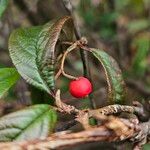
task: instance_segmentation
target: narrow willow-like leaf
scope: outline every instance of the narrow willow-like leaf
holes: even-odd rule
[[[1,18],[8,5],[9,0],[0,0],[0,18]]]
[[[91,51],[95,57],[99,60],[102,65],[104,69],[108,85],[109,102],[112,103],[123,103],[125,95],[125,85],[122,75],[121,71],[116,61],[110,56],[105,52],[101,50],[97,49],[91,48]]]
[[[0,71],[0,99],[4,94],[5,92],[9,90],[9,88],[11,88],[18,80],[20,76],[19,75],[16,69],[14,68],[1,68]]]
[[[56,122],[57,118],[55,110],[48,105],[46,104],[38,104],[40,105],[35,105],[27,108],[23,110],[18,111],[7,115],[1,118],[0,119],[0,142],[8,141],[12,141],[29,140],[38,138],[39,139],[47,137],[49,133],[51,133]]]
[[[64,17],[64,18],[52,21],[43,26],[32,27],[28,28],[23,28],[15,30],[11,35],[9,41],[9,49],[12,60],[18,71],[25,80],[29,83],[36,87],[45,91],[47,91],[47,93],[51,94],[55,87],[54,79],[55,67],[55,55],[54,55],[56,44],[59,38],[62,35],[66,36],[65,39],[70,38],[70,31],[64,26],[66,22],[70,23],[65,25],[67,26],[71,25],[70,20],[71,22],[71,17]]]

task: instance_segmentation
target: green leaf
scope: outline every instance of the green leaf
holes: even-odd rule
[[[19,75],[16,69],[14,68],[0,68],[0,99],[4,94],[4,93],[8,91],[10,87],[11,87],[16,83],[20,76]]]
[[[0,0],[0,18],[1,18],[8,5],[8,2],[10,1],[6,0]]]
[[[123,103],[123,102],[125,95],[125,85],[122,75],[122,73],[116,61],[110,56],[105,52],[101,50],[97,49],[91,48],[91,51],[95,57],[99,60],[102,65],[104,69],[108,85],[108,92],[109,98],[109,102],[114,103]]]
[[[45,91],[50,94],[52,94],[55,87],[54,77],[55,69],[55,55],[56,45],[58,41],[59,37],[62,40],[66,39],[70,39],[72,30],[68,30],[67,26],[68,27],[72,28],[72,19],[69,17],[64,17],[64,18],[52,21],[43,26],[32,27],[28,28],[24,28],[18,29],[11,34],[9,41],[9,49],[12,60],[18,71],[25,80],[30,84],[31,84],[36,87]]]
[[[7,115],[1,118],[0,119],[0,142],[8,141],[12,141],[29,140],[38,138],[39,139],[45,138],[53,129],[55,125],[57,118],[55,110],[53,108],[46,104],[38,104],[40,105],[35,105],[27,108],[23,110],[18,111]]]

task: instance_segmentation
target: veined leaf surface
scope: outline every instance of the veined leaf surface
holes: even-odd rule
[[[18,111],[7,115],[1,118],[0,119],[0,142],[8,141],[12,141],[29,140],[39,138],[37,139],[45,138],[53,129],[57,119],[55,110],[48,105],[46,104],[41,104],[37,105],[34,105],[27,108],[23,110]]]
[[[70,25],[70,29],[72,29],[72,19],[69,17],[64,17],[64,18],[52,21],[43,26],[32,27],[28,28],[21,28],[14,31],[11,35],[9,41],[9,49],[12,60],[18,71],[25,80],[30,84],[31,84],[36,87],[45,91],[50,94],[52,94],[54,89],[55,89],[54,75],[55,71],[55,48],[60,35],[64,35],[67,36],[63,39],[70,39],[71,31],[74,31],[73,30],[68,30],[67,26],[68,28]]]

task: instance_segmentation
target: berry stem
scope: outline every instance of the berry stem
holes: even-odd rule
[[[75,80],[79,78],[73,76],[66,73],[65,74],[64,67],[65,60],[67,56],[67,55],[77,47],[77,43],[74,43],[74,44],[70,46],[67,50],[66,52],[65,50],[65,52],[62,59],[61,64],[61,68],[60,68],[63,75],[68,78],[71,79]]]
[[[74,26],[75,35],[77,40],[80,40],[81,38],[81,33],[78,26],[75,15],[74,14],[73,8],[70,0],[62,0],[63,3],[69,15],[73,18]],[[82,49],[80,46],[80,53],[83,66],[84,76],[90,79],[92,83],[92,81],[89,67],[88,56],[87,51],[82,51]],[[92,109],[96,108],[96,104],[93,98],[93,94],[91,93],[89,96],[89,100],[91,104],[90,104]]]
[[[65,52],[62,57],[60,69],[59,70],[55,76],[55,81],[61,74],[68,78],[72,80],[77,80],[78,78],[74,76],[67,74],[64,70],[64,66],[65,60],[68,54],[76,48],[77,48],[78,44],[78,40],[77,42],[73,43]]]
[[[66,77],[72,80],[77,80],[78,78],[74,76],[70,75],[66,73],[65,74],[64,67],[65,60],[68,54],[72,51],[78,47],[82,47],[80,46],[87,44],[87,42],[86,38],[82,37],[82,38],[71,45],[65,52],[62,58],[60,70],[62,71],[58,71],[57,75],[56,73],[56,78],[59,77],[59,76],[61,73]]]

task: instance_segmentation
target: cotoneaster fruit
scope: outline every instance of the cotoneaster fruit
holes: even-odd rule
[[[84,77],[80,77],[76,80],[71,81],[69,86],[69,90],[72,96],[76,97],[77,98],[83,98],[85,97],[92,92],[92,86],[91,82],[86,78]]]

